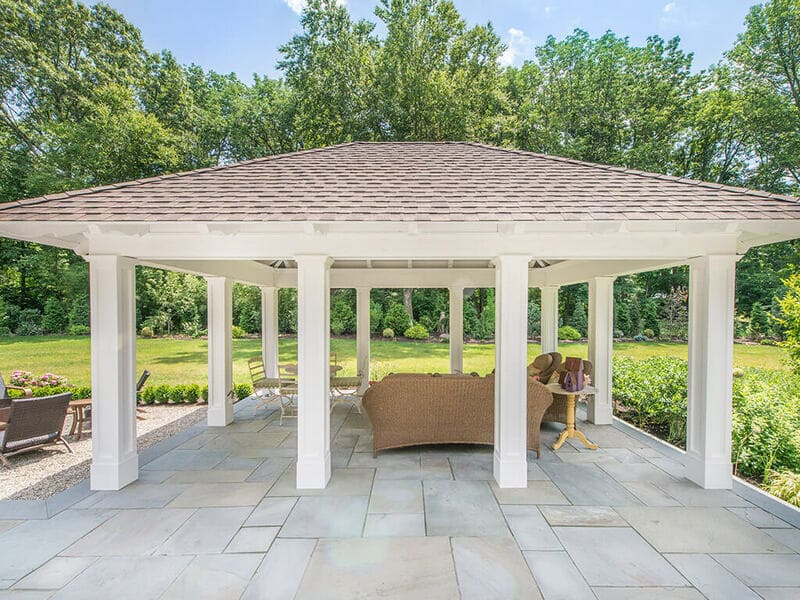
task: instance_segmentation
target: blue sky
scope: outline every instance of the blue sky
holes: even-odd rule
[[[743,29],[744,18],[753,0],[455,0],[455,4],[469,23],[483,23],[491,21],[501,38],[510,47],[503,58],[506,63],[521,64],[550,33],[560,39],[576,28],[583,28],[596,37],[609,29],[620,35],[629,36],[635,44],[642,44],[648,35],[656,34],[666,38],[680,36],[684,50],[695,54],[694,69],[699,70],[717,62]],[[152,51],[170,48],[181,62],[198,64],[205,68],[225,73],[233,71],[246,81],[255,73],[277,76],[278,46],[299,31],[299,16],[304,0],[105,0],[109,4],[118,9],[141,30],[146,47]],[[373,15],[375,0],[345,0],[354,17],[375,19]]]

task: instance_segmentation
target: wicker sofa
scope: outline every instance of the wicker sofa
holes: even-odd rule
[[[370,387],[364,395],[362,404],[371,421],[373,429],[373,454],[386,449],[429,444],[470,443],[492,445],[494,440],[494,392],[495,384],[493,376],[400,374],[392,374]],[[529,377],[527,404],[528,436],[528,448],[540,453],[540,428],[542,417],[553,400],[553,396],[543,384]]]

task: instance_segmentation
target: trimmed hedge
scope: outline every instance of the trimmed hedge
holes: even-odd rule
[[[789,371],[755,368],[736,371],[733,379],[732,460],[736,474],[759,481],[768,489],[790,489],[800,474],[800,381]],[[688,370],[686,361],[673,357],[652,357],[639,361],[629,358],[615,358],[613,365],[613,395],[618,416],[676,445],[685,446],[687,405],[687,380]],[[776,473],[792,473],[777,479]]]

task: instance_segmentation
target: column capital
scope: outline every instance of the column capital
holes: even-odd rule
[[[294,260],[298,263],[298,267],[301,263],[312,264],[319,264],[320,262],[324,263],[325,268],[329,268],[333,263],[334,259],[328,255],[322,254],[301,254],[294,256]]]

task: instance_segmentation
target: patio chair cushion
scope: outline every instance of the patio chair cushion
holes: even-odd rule
[[[23,448],[50,443],[59,439],[61,433],[57,432],[56,433],[52,433],[36,436],[22,440],[10,442],[5,445],[5,452],[13,452]],[[0,445],[2,445],[2,439],[0,439]]]

